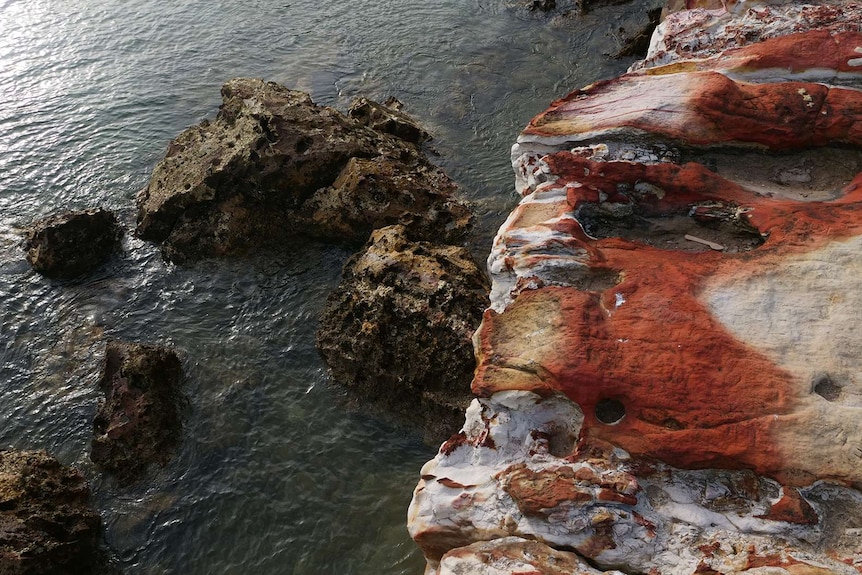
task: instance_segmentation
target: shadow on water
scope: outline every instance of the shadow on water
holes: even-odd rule
[[[56,211],[100,205],[119,211],[131,230],[133,199],[173,136],[217,110],[221,82],[233,76],[262,76],[312,93],[316,101],[345,109],[354,96],[396,97],[433,132],[437,160],[460,183],[480,216],[473,253],[484,259],[494,232],[515,202],[508,151],[518,131],[551,100],[581,85],[619,73],[631,62],[603,56],[619,49],[615,31],[646,15],[646,0],[577,15],[538,15],[499,0],[465,1],[320,2],[309,0],[196,1],[177,3],[21,0],[0,3],[0,84],[13,87],[0,95],[0,445],[47,450],[87,474],[119,567],[129,573],[419,574],[425,563],[405,530],[406,509],[421,466],[433,453],[418,437],[359,412],[345,411],[338,389],[331,388],[313,343],[317,316],[349,253],[347,249],[300,241],[282,252],[243,260],[209,261],[182,268],[163,263],[155,248],[126,234],[125,254],[84,282],[54,282],[30,272],[18,244],[23,225]],[[188,377],[183,387],[189,401],[180,451],[167,468],[154,470],[141,484],[122,489],[95,469],[88,457],[92,418],[99,398],[96,385],[105,338],[170,344],[180,350]]]

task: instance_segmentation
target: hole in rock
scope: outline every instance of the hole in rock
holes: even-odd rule
[[[576,437],[566,430],[560,430],[550,434],[548,448],[551,455],[561,458],[567,457],[573,453],[575,446]]]
[[[298,140],[295,145],[295,149],[298,154],[302,154],[309,150],[314,142],[310,138],[304,137]]]
[[[626,413],[625,407],[618,399],[601,399],[596,405],[595,410],[595,415],[599,422],[609,425],[617,424],[625,417]]]
[[[663,426],[668,429],[673,430],[681,430],[685,428],[677,419],[673,418],[668,418],[663,421]]]
[[[645,244],[659,249],[689,252],[706,252],[711,250],[708,244],[689,240],[684,236],[688,235],[722,246],[725,253],[735,253],[753,250],[762,245],[764,240],[759,233],[746,227],[738,221],[721,213],[708,214],[698,219],[684,215],[648,215],[638,214],[636,206],[626,206],[622,209],[609,209],[597,204],[584,204],[578,211],[577,218],[589,236],[599,239],[616,237]]]
[[[835,401],[839,398],[841,391],[841,387],[833,382],[831,378],[827,375],[821,375],[814,378],[813,392],[819,395],[830,402]]]

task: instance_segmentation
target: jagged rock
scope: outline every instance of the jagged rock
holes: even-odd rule
[[[371,165],[388,164],[402,183],[412,184],[398,197],[387,197],[388,188],[378,189],[372,197],[381,204],[374,212],[386,212],[388,202],[395,206],[404,195],[420,195],[435,184],[441,188],[433,200],[423,199],[432,208],[420,217],[412,211],[409,219],[420,219],[439,235],[456,235],[454,228],[436,229],[434,221],[448,227],[461,222],[464,206],[443,194],[456,188],[440,171],[432,168],[417,147],[389,134],[377,132],[331,108],[315,105],[307,94],[272,83],[242,78],[228,81],[222,89],[223,103],[215,120],[188,129],[170,143],[166,156],[155,168],[148,186],[138,195],[138,234],[143,238],[160,243],[167,259],[180,261],[241,252],[263,246],[271,246],[298,235],[314,235],[336,241],[344,241],[340,225],[310,230],[308,226],[325,219],[325,188],[332,185],[351,161],[369,160]],[[387,211],[384,224],[370,216],[366,213],[353,217],[363,225],[384,225],[396,218]],[[345,188],[335,192],[338,197],[332,204],[339,210],[343,205]],[[451,208],[458,210],[448,219],[437,214]],[[302,207],[314,195],[314,206]],[[330,216],[350,221],[337,212]],[[355,230],[348,238],[362,235]],[[330,228],[339,232],[329,236]]]
[[[88,505],[89,491],[82,475],[76,470],[65,467],[47,453],[3,450],[0,454],[0,573],[11,575],[78,575],[93,572],[99,561],[97,547],[101,526],[100,515]]]
[[[128,484],[140,478],[150,464],[165,465],[172,457],[179,442],[182,425],[180,411],[182,401],[179,387],[183,376],[180,360],[172,350],[159,346],[111,341],[106,345],[104,369],[99,386],[106,396],[95,414],[91,459],[96,463],[116,476],[120,484]]]
[[[647,21],[641,28],[632,34],[626,35],[626,30],[620,27],[620,33],[624,35],[622,39],[622,46],[618,52],[614,55],[614,58],[635,57],[645,57],[648,51],[652,35],[659,24],[662,11],[661,6],[647,11]]]
[[[410,511],[409,528],[428,559],[429,573],[439,573],[445,554],[476,542],[516,536],[578,554],[594,568],[667,575],[702,573],[858,573],[862,567],[862,407],[859,374],[862,340],[856,333],[862,304],[857,285],[862,268],[862,29],[858,2],[775,2],[721,3],[671,14],[653,38],[653,60],[622,76],[575,91],[532,120],[512,149],[517,189],[523,198],[497,233],[489,260],[492,282],[491,303],[475,336],[477,363],[472,389],[479,398],[470,406],[462,433],[449,440],[423,469]]]
[[[765,62],[779,63],[770,72],[775,80],[787,72],[781,68],[785,66],[792,70],[808,69],[805,77],[828,70],[859,74],[859,66],[853,66],[855,46],[849,46],[849,57],[844,49],[821,50],[804,41],[800,43],[798,34],[858,34],[862,29],[862,3],[855,0],[846,0],[814,2],[791,2],[776,9],[761,1],[754,5],[729,0],[687,0],[688,9],[680,10],[682,3],[670,2],[665,11],[668,15],[657,29],[644,62],[633,65],[634,70],[685,61],[687,67],[697,64],[699,60],[721,55],[726,52],[749,45]],[[779,52],[773,56],[775,45],[786,44],[801,60],[781,57]],[[757,45],[767,40],[773,40],[770,44]],[[731,10],[725,11],[721,3],[726,4]],[[817,70],[819,63],[823,63],[823,70]],[[759,64],[756,68],[773,67]]]
[[[317,345],[336,382],[346,385],[403,421],[424,424],[428,439],[446,438],[458,429],[463,411],[470,399],[469,383],[475,366],[472,350],[471,337],[487,304],[487,281],[465,248],[410,241],[403,226],[392,226],[374,231],[366,247],[345,263],[341,283],[328,298],[317,335]]]
[[[420,144],[431,139],[430,134],[413,119],[401,111],[402,105],[396,98],[389,98],[385,104],[380,104],[366,98],[357,98],[351,105],[348,111],[348,116],[356,120],[362,124],[382,133],[387,133],[413,144]]]
[[[372,230],[394,224],[403,224],[410,238],[454,244],[462,242],[466,230],[470,228],[473,215],[469,208],[454,198],[458,187],[438,168],[421,164],[408,169],[399,161],[380,156],[372,159],[351,158],[331,186],[318,191],[304,205],[302,211],[308,222],[306,228],[311,235],[326,238],[337,238],[357,242],[365,242]]]
[[[28,261],[38,273],[55,278],[70,278],[90,273],[105,262],[120,246],[121,231],[116,218],[110,211],[99,208],[53,216],[38,222],[28,229],[24,246]]]
[[[498,540],[496,554],[513,545],[504,538],[518,537],[573,552],[599,569],[617,569],[626,573],[692,574],[696,573],[855,574],[861,562],[858,531],[862,515],[862,493],[850,487],[821,481],[797,490],[745,470],[684,470],[634,455],[610,444],[578,445],[578,431],[587,416],[576,404],[560,394],[542,396],[526,391],[501,391],[486,399],[475,399],[468,410],[463,432],[442,445],[436,458],[424,466],[408,514],[408,528],[428,560],[428,574],[442,575],[446,557],[478,541]]]

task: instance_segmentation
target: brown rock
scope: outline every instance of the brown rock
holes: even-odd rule
[[[70,278],[90,273],[107,260],[119,247],[121,232],[115,216],[107,210],[98,208],[52,216],[38,222],[28,229],[24,247],[28,261],[38,273],[54,278]]]
[[[401,162],[384,156],[371,159],[351,158],[331,186],[320,190],[304,205],[303,212],[308,214],[308,233],[319,237],[364,242],[372,230],[389,225],[404,224],[411,239],[457,244],[461,242],[472,225],[472,215],[468,207],[454,198],[458,188],[440,169],[424,164],[417,164],[408,168]]]
[[[166,464],[172,457],[174,450],[179,443],[181,426],[179,385],[182,378],[182,370],[179,358],[172,350],[157,346],[112,341],[107,344],[104,371],[99,385],[107,397],[100,405],[94,419],[94,435],[91,458],[96,463],[115,475],[122,485],[138,480],[150,463]]]
[[[92,573],[97,563],[97,545],[101,524],[99,514],[88,505],[89,490],[82,476],[78,471],[63,466],[54,458],[43,452],[0,451],[0,573],[7,575],[66,575]]]
[[[431,139],[430,134],[413,119],[401,111],[402,104],[396,98],[389,98],[385,104],[380,104],[366,98],[358,98],[351,105],[348,111],[348,115],[362,124],[379,132],[390,134],[413,144],[420,144]]]
[[[365,248],[345,264],[341,283],[328,298],[317,335],[317,346],[332,372],[335,381],[346,385],[402,420],[414,422],[423,417],[428,438],[443,439],[458,429],[470,397],[469,384],[475,366],[471,337],[487,304],[488,281],[464,248],[409,241],[403,226],[392,226],[375,231]]]
[[[401,179],[416,196],[441,183],[438,197],[456,187],[428,164],[416,146],[394,136],[367,127],[333,109],[314,104],[307,94],[260,80],[238,78],[227,82],[222,89],[223,103],[216,119],[188,129],[170,143],[166,156],[155,168],[148,186],[138,195],[138,235],[161,244],[165,257],[176,262],[214,256],[220,256],[272,245],[299,235],[311,235],[339,242],[363,235],[355,231],[345,238],[336,224],[337,235],[330,235],[327,227],[317,230],[307,227],[328,218],[322,211],[327,203],[318,199],[312,207],[300,208],[318,189],[330,187],[351,159],[375,159],[404,174]],[[385,212],[391,198],[373,195],[381,203],[376,212]],[[359,217],[366,240],[369,222],[380,225],[377,220]],[[451,197],[447,205],[465,209]],[[311,220],[299,213],[314,213]],[[432,207],[446,208],[438,201]],[[339,192],[338,208],[344,200]]]
[[[478,361],[472,388],[478,397],[466,411],[464,430],[424,466],[408,514],[409,529],[435,573],[444,557],[471,543],[514,535],[580,554],[595,567],[631,573],[686,575],[693,573],[857,573],[862,562],[859,532],[862,515],[862,383],[859,379],[862,248],[862,111],[860,2],[728,1],[690,0],[659,27],[650,45],[653,55],[639,71],[575,91],[532,120],[513,147],[512,160],[521,200],[495,237],[488,266],[493,280],[490,305],[474,338]],[[483,573],[475,559],[450,571]],[[525,564],[522,573],[542,572]]]

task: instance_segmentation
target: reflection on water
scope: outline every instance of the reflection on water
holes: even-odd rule
[[[388,3],[297,0],[224,0],[169,3],[68,0],[0,0],[0,148],[0,445],[48,450],[88,475],[120,568],[129,573],[419,574],[424,562],[403,527],[407,505],[421,465],[434,453],[412,434],[343,407],[338,389],[330,387],[312,342],[318,314],[349,253],[344,249],[305,242],[246,261],[208,261],[184,269],[163,262],[153,247],[126,234],[125,254],[84,283],[53,282],[31,273],[19,248],[20,229],[35,218],[66,209],[101,205],[118,211],[130,231],[134,223],[133,199],[173,135],[217,110],[220,83],[233,76],[259,76],[311,92],[316,101],[343,108],[358,94],[380,99],[393,94],[435,134],[436,159],[461,185],[481,216],[473,252],[483,258],[494,230],[514,203],[508,150],[518,130],[549,101],[575,87],[619,72],[628,64],[602,56],[616,50],[618,29],[644,17],[645,7],[633,4],[596,11],[584,17],[535,15],[499,0],[394,0]],[[188,399],[182,447],[173,462],[136,486],[122,489],[98,473],[87,458],[92,421],[97,401],[96,383],[105,337],[168,344],[180,349],[188,377],[184,389]]]

